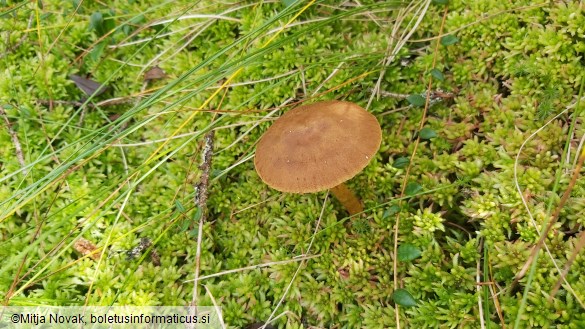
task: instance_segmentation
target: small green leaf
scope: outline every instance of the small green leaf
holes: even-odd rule
[[[99,60],[102,55],[104,51],[106,46],[106,42],[105,41],[101,41],[103,42],[100,42],[93,48],[89,54],[89,58],[96,62],[99,61]]]
[[[406,261],[410,261],[420,257],[422,252],[415,246],[410,244],[403,244],[398,247],[398,258],[399,260],[404,262]]]
[[[99,11],[92,13],[90,17],[89,28],[90,31],[95,31],[96,35],[100,37],[104,36],[116,27],[114,19],[111,14],[107,12],[103,13]]]
[[[392,297],[395,303],[402,306],[407,307],[411,307],[416,306],[416,302],[415,300],[409,292],[405,289],[396,289],[393,294]]]
[[[448,4],[448,0],[433,0],[433,3],[441,5],[445,5]]]
[[[189,228],[190,224],[190,221],[186,219],[181,222],[181,226],[179,230],[182,233],[186,232]]]
[[[393,215],[394,215],[400,211],[400,207],[398,205],[394,205],[389,208],[385,210],[382,216],[382,219],[385,219]]]
[[[175,205],[177,209],[179,212],[184,213],[185,211],[185,209],[181,202],[179,200],[175,200]]]
[[[91,14],[90,18],[90,22],[89,26],[90,30],[94,30],[98,31],[102,28],[103,22],[103,16],[101,12],[95,12]]]
[[[409,183],[408,183],[405,189],[405,193],[407,196],[411,196],[415,195],[422,190],[422,186],[420,184],[412,182],[411,182]]]
[[[440,81],[444,81],[444,76],[442,72],[435,68],[431,70],[430,73],[435,79]]]
[[[426,100],[421,95],[417,94],[412,94],[414,95],[411,95],[406,98],[409,103],[414,106],[418,106],[421,107],[425,105]]]
[[[401,169],[405,168],[409,163],[409,158],[405,157],[399,157],[394,161],[393,166],[394,168]]]
[[[195,222],[200,220],[202,216],[202,211],[201,207],[197,207],[195,212],[193,216],[193,221],[195,221]]]
[[[442,36],[440,43],[444,46],[449,46],[454,44],[458,42],[459,40],[458,38],[453,35],[447,35],[443,37]]]
[[[426,140],[431,139],[437,137],[437,134],[433,129],[425,127],[426,128],[421,129],[419,133],[420,138]]]

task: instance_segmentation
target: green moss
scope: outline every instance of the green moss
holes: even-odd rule
[[[494,326],[511,325],[519,315],[522,326],[580,328],[585,320],[577,299],[563,286],[551,304],[546,300],[559,275],[549,257],[541,255],[523,314],[518,306],[528,279],[522,277],[515,291],[507,291],[569,183],[570,165],[560,166],[566,139],[571,138],[570,164],[574,160],[579,138],[584,132],[580,118],[569,114],[558,117],[526,143],[528,137],[573,101],[580,87],[585,47],[583,16],[577,3],[504,2],[488,0],[475,2],[451,1],[444,29],[459,38],[459,42],[434,52],[434,41],[422,40],[438,35],[443,6],[432,5],[408,44],[399,51],[395,61],[386,66],[380,65],[393,41],[391,37],[395,5],[363,0],[360,7],[341,6],[335,2],[319,2],[297,17],[298,24],[277,32],[300,8],[295,7],[269,25],[265,24],[286,9],[282,3],[245,4],[172,2],[156,6],[145,2],[85,3],[75,11],[74,4],[44,1],[39,21],[27,22],[36,9],[32,2],[0,19],[0,48],[0,102],[20,141],[28,175],[16,173],[21,167],[12,138],[7,129],[0,130],[0,211],[8,216],[0,218],[0,292],[7,292],[17,275],[28,272],[11,303],[81,304],[87,299],[94,305],[186,305],[192,298],[196,247],[198,211],[193,203],[193,186],[200,180],[202,137],[211,121],[218,119],[206,221],[202,238],[201,275],[206,275],[263,263],[288,260],[307,252],[319,256],[306,261],[295,279],[298,261],[209,278],[203,282],[223,308],[224,320],[235,329],[268,318],[292,279],[294,284],[277,313],[291,312],[274,323],[281,328],[321,327],[378,328],[394,327],[393,226],[398,215],[401,221],[398,242],[413,244],[423,252],[418,260],[398,264],[399,287],[405,287],[417,301],[416,308],[399,308],[401,324],[419,328],[451,327],[476,328],[480,317],[476,282],[477,262],[484,263],[478,248],[487,248],[489,279],[503,290],[498,296],[505,323],[501,323],[491,299],[483,300],[491,312],[482,316]],[[344,209],[332,198],[323,206],[324,193],[293,195],[277,192],[262,184],[250,160],[234,165],[252,154],[255,142],[270,124],[265,116],[279,106],[274,118],[301,101],[342,98],[366,106],[382,69],[381,91],[404,94],[424,94],[434,59],[445,81],[433,81],[432,89],[454,94],[432,104],[424,126],[435,131],[438,137],[419,143],[409,169],[392,166],[399,157],[411,158],[424,109],[410,106],[406,99],[375,97],[367,109],[379,118],[384,135],[378,156],[348,184],[364,201],[366,212],[359,218],[346,219]],[[585,186],[579,178],[546,243],[561,269],[576,245],[575,231],[582,228]],[[84,95],[68,78],[70,74],[87,75],[99,82],[109,81],[109,91],[92,102],[121,97],[129,102],[81,110],[68,101],[79,101]],[[154,265],[147,256],[127,260],[124,251],[134,248],[143,236],[153,240],[162,265]],[[81,236],[107,251],[100,264],[73,251],[73,242]],[[585,290],[583,257],[578,255],[566,278],[581,301]],[[156,64],[169,75],[165,80],[144,83],[142,74]],[[404,180],[422,185],[422,193],[397,201]],[[90,16],[98,12],[113,18],[100,28],[90,27]],[[233,76],[227,89],[207,101],[222,83]],[[212,299],[200,289],[200,303],[209,305]],[[66,101],[43,106],[37,100]],[[574,136],[567,136],[571,122],[576,122]],[[203,18],[192,14],[224,15],[218,18]],[[554,182],[557,171],[563,172],[557,189]],[[514,160],[523,143],[516,174]],[[322,209],[319,231],[311,240]],[[170,140],[174,135],[199,133]],[[516,187],[520,188],[529,214]],[[144,143],[122,147],[112,145]]]

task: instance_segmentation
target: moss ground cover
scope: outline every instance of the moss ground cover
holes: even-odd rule
[[[187,305],[192,302],[198,238],[201,242],[200,274],[203,278],[196,298],[199,305],[212,305],[212,297],[222,307],[225,322],[234,329],[284,314],[271,324],[283,328],[391,328],[395,327],[434,328],[526,327],[585,328],[585,264],[582,250],[585,182],[573,173],[582,149],[582,90],[585,73],[585,8],[578,3],[559,1],[365,1],[173,2],[121,1],[111,2],[49,1],[26,2],[0,1],[0,209],[0,295],[6,305]],[[364,201],[366,212],[351,219],[325,192],[308,195],[283,194],[266,187],[255,172],[252,160],[255,144],[272,120],[299,103],[334,99],[356,102],[376,116],[383,129],[381,149],[365,170],[347,183]],[[201,165],[205,133],[215,130],[207,203],[201,208],[194,199],[203,169]],[[73,74],[105,84],[109,88],[101,95],[88,96],[69,78]],[[536,261],[530,254],[550,220],[555,220]],[[147,237],[153,246],[131,258],[127,254]],[[567,263],[571,265],[558,292],[552,291]],[[154,79],[144,79],[156,66],[165,72]],[[394,229],[397,219],[399,224],[395,251]],[[197,225],[205,218],[201,237]],[[298,255],[313,257],[300,262]]]

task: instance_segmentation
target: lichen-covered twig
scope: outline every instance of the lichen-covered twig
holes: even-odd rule
[[[443,91],[443,90],[438,89],[430,92],[431,102],[435,102],[446,99],[451,99],[455,98],[456,94],[457,93]],[[386,97],[390,97],[400,99],[405,99],[412,95],[408,94],[404,94],[396,93],[386,91],[379,89],[381,90],[377,90],[380,96]],[[426,98],[427,90],[420,95],[424,98]],[[376,90],[372,88],[371,91],[376,93]]]
[[[214,130],[212,130],[204,136],[204,145],[202,153],[202,163],[199,168],[201,171],[201,176],[199,181],[195,186],[195,194],[194,201],[201,213],[199,220],[195,266],[194,281],[193,294],[191,306],[197,306],[198,290],[198,284],[200,268],[201,249],[203,232],[203,225],[206,219],[207,213],[207,209],[206,205],[208,196],[208,186],[213,152]]]
[[[12,139],[13,143],[15,147],[16,156],[20,164],[23,169],[23,172],[26,176],[27,172],[25,168],[26,164],[25,163],[21,145],[19,141],[18,137],[16,133],[12,128],[12,125],[8,118],[4,109],[1,105],[0,108],[0,114],[3,118],[5,122],[8,131]]]

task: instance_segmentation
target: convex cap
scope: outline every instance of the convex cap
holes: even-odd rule
[[[366,167],[379,148],[381,141],[381,128],[376,118],[358,105],[349,102],[337,101],[326,101],[298,107],[282,115],[264,134],[258,143],[254,162],[257,171],[262,180],[271,187],[282,192],[301,193],[308,193],[320,191],[334,187],[350,179]]]

